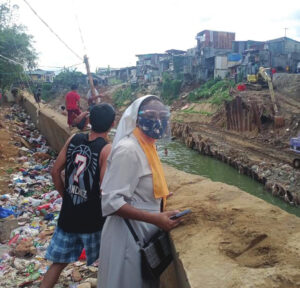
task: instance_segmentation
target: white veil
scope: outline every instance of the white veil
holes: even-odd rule
[[[150,97],[156,97],[159,99],[157,96],[151,95],[148,95],[141,97],[136,100],[126,109],[121,118],[118,125],[114,139],[112,144],[112,148],[110,154],[108,158],[108,164],[106,173],[104,175],[104,179],[103,177],[101,188],[104,189],[107,183],[107,179],[109,178],[110,171],[109,173],[109,168],[113,153],[119,141],[123,139],[125,137],[130,135],[136,127],[137,116],[140,106],[144,100]]]
[[[136,127],[137,116],[138,112],[140,106],[144,100],[150,97],[156,97],[159,99],[157,96],[153,95],[147,95],[137,99],[126,109],[121,118],[118,125],[114,139],[112,144],[112,148],[111,150],[113,151],[119,141],[125,137],[131,134]]]

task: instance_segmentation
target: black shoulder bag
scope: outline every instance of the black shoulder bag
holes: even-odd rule
[[[142,245],[138,237],[128,219],[124,219],[129,229],[132,234],[134,239],[139,246],[140,247],[142,276],[144,280],[150,279],[159,278],[162,273],[169,265],[172,262],[173,258],[171,250],[170,240],[167,232],[160,230],[152,236],[150,240],[142,246]]]

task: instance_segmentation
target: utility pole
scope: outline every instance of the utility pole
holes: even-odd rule
[[[286,34],[288,33],[286,33],[288,29],[289,28],[284,28],[285,32],[285,37],[286,39]]]
[[[87,74],[90,86],[91,92],[93,98],[96,97],[96,96],[93,80],[90,70],[89,61],[87,55],[84,55],[84,62],[86,66]]]

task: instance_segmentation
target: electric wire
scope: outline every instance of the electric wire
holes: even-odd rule
[[[66,48],[78,58],[81,60],[83,60],[82,57],[79,56],[65,41],[63,41],[61,37],[46,23],[38,14],[29,3],[27,0],[23,0],[30,9],[39,19],[56,37]]]
[[[82,61],[82,57],[81,57],[68,45],[61,38],[38,14],[29,3],[28,1],[24,0],[23,0],[25,3],[39,19],[57,38],[62,44],[78,58]],[[32,79],[31,78],[26,71],[22,72],[16,71],[17,72],[0,73],[1,74],[19,74],[19,76],[22,82],[24,78],[27,83],[28,88],[32,94],[31,86],[28,80],[28,77],[32,83],[31,84],[33,85]],[[81,28],[80,27],[78,18],[77,13],[76,15],[74,10],[74,12],[76,21],[77,21],[78,28],[80,35],[81,41],[83,45],[84,50],[86,51],[86,48]],[[1,58],[7,61],[16,65],[20,65],[24,70],[24,64],[0,54],[0,58]],[[83,64],[83,62],[80,63],[71,65],[66,67],[62,67],[52,66],[52,68],[61,68],[60,70],[54,71],[52,72],[59,72],[65,69],[67,69],[78,66]],[[14,41],[14,45],[17,53],[17,47],[15,39],[13,39]],[[40,66],[42,67],[46,67],[51,68],[51,66]],[[10,21],[11,21],[12,15],[9,16],[11,16],[9,20]],[[25,74],[23,79],[22,74]],[[11,5],[10,1],[9,0],[9,5]],[[29,71],[30,74],[33,71]],[[73,4],[74,6],[74,1]]]
[[[10,62],[15,64],[20,65],[23,67],[23,64],[20,63],[16,61],[5,56],[0,54],[0,57]]]
[[[78,28],[81,40],[85,54],[86,54],[86,49],[87,51],[86,47],[82,31],[80,25],[78,16],[76,12],[75,5],[75,4],[74,0],[72,0],[73,8],[73,10],[75,18]]]

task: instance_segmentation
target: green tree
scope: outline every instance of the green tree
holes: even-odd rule
[[[27,76],[24,74],[24,70],[31,69],[36,66],[37,53],[33,47],[33,37],[26,32],[26,27],[23,26],[16,23],[16,17],[18,10],[18,6],[15,5],[11,8],[7,1],[0,5],[0,55],[13,60],[16,62],[9,61],[1,56],[0,61],[0,87],[3,89],[7,89],[12,84],[18,82],[23,82]]]
[[[54,79],[53,83],[53,87],[60,89],[64,89],[65,88],[69,90],[72,84],[76,84],[82,87],[86,88],[87,84],[86,75],[78,71],[66,68],[57,75]]]

